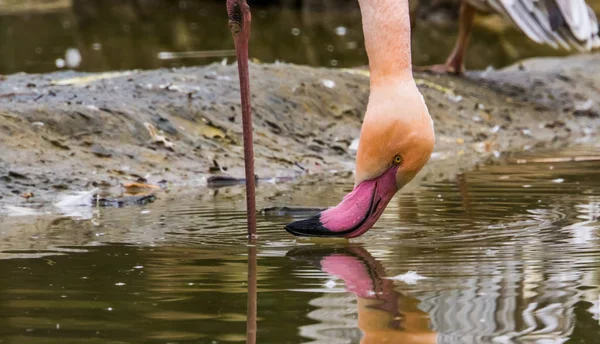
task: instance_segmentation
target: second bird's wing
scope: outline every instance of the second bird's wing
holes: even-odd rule
[[[540,44],[547,44],[555,48],[563,47],[568,50],[572,48],[582,51],[587,51],[600,46],[600,39],[598,35],[598,21],[594,12],[584,0],[465,0],[477,7],[485,6],[504,16],[509,20],[532,40]]]

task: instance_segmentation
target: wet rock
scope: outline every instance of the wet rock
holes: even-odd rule
[[[545,124],[545,127],[548,128],[552,129],[557,128],[562,128],[565,126],[565,122],[564,121],[556,120],[557,121],[550,122]]]
[[[595,118],[599,118],[600,116],[599,112],[594,109],[587,109],[585,110],[577,110],[573,112],[573,115],[577,117],[582,117]]]
[[[98,144],[94,144],[91,148],[90,150],[95,156],[103,158],[110,158],[113,154],[113,153],[109,151],[109,150]]]
[[[131,196],[119,198],[108,198],[104,197],[92,200],[92,205],[97,205],[103,207],[123,207],[133,205],[143,205],[151,203],[156,200],[156,196],[152,194],[147,195],[137,196]]]
[[[230,186],[245,184],[247,179],[243,178],[236,178],[231,176],[221,175],[216,176],[212,176],[207,179],[207,183],[208,187],[215,188],[220,188]],[[256,175],[254,180],[258,181],[258,177]]]
[[[170,135],[177,135],[178,131],[168,119],[164,117],[160,116],[156,119],[155,123],[158,129]]]
[[[13,171],[9,171],[8,173],[8,177],[11,177],[17,179],[30,179],[24,174],[19,172]]]

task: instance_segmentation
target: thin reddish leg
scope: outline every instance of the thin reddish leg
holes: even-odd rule
[[[248,240],[253,239],[256,235],[255,177],[254,170],[254,165],[253,142],[251,112],[248,61],[248,45],[251,22],[251,15],[249,7],[245,0],[227,0],[227,10],[229,18],[229,27],[233,35],[237,57],[240,86],[242,110],[244,154],[245,164],[247,213],[248,223]]]
[[[476,9],[472,6],[465,2],[463,2],[460,9],[459,26],[459,36],[455,46],[451,54],[448,58],[445,64],[448,66],[449,71],[458,74],[464,73],[464,59],[469,40]]]
[[[476,11],[475,7],[472,6],[465,2],[463,2],[460,9],[459,22],[459,32],[458,37],[452,52],[451,53],[444,64],[421,67],[416,67],[415,70],[422,71],[427,71],[435,73],[451,73],[459,75],[463,74],[465,69],[464,64],[465,56]]]

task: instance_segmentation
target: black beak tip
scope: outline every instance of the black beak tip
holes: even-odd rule
[[[297,221],[290,223],[285,226],[286,231],[296,236],[315,237],[334,237],[338,236],[336,232],[331,231],[325,227],[323,225],[320,220],[320,215],[317,215],[308,219]]]

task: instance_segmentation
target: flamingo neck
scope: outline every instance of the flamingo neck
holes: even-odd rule
[[[361,11],[366,50],[368,55],[372,87],[387,82],[391,79],[412,79],[411,46],[411,32],[408,0],[359,0]]]

